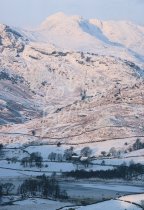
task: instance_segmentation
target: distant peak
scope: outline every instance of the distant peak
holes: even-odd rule
[[[73,19],[78,18],[78,19],[83,17],[79,16],[80,15],[70,15],[66,14],[63,12],[57,12],[59,13],[55,13],[47,17],[46,20],[52,18],[72,18]]]
[[[66,16],[66,14],[62,12],[57,12],[59,13],[55,13],[47,17],[46,19],[53,18],[64,18],[68,16],[67,14]]]
[[[53,23],[53,24],[57,24],[68,21],[73,21],[78,22],[82,20],[83,18],[81,16],[75,15],[68,15],[62,12],[57,12],[59,13],[56,13],[47,17],[42,23],[41,25],[41,29],[42,27],[43,29],[46,28]]]

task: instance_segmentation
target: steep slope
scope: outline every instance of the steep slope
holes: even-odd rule
[[[1,51],[0,58],[0,124],[18,123],[22,123],[35,117],[41,116],[40,115],[40,109],[38,108],[38,104],[34,104],[34,99],[33,101],[34,93],[30,90],[28,82],[24,79],[24,78],[17,70],[18,67],[21,71],[21,66],[24,65],[21,58],[20,58],[22,53],[24,50],[26,43],[26,39],[20,33],[13,29],[5,25],[0,25],[0,53]]]
[[[129,51],[134,53],[135,51],[135,56],[139,57],[143,60],[144,51],[143,50],[144,45],[143,45],[144,27],[139,25],[135,25],[135,24],[131,22],[120,21],[114,22],[116,21],[100,21],[92,19],[93,20],[90,20],[91,23],[96,26],[99,27],[103,34],[111,41],[115,43],[119,44],[119,46],[127,48]]]
[[[140,76],[139,72],[142,71],[139,67],[130,62],[112,57],[87,54],[54,52],[48,55],[43,55],[43,58],[33,61],[29,69],[35,66],[35,72],[38,72],[41,68],[41,77],[38,78],[36,84],[40,87],[44,98],[42,102],[44,107],[43,118],[34,120],[32,122],[17,126],[7,127],[2,127],[1,131],[5,132],[6,130],[10,133],[24,133],[25,135],[12,136],[13,141],[19,141],[24,138],[24,142],[28,140],[28,136],[31,140],[38,140],[44,142],[55,143],[59,142],[67,144],[79,144],[118,139],[127,140],[144,136],[143,125],[144,127],[144,114],[143,97],[144,93],[143,86],[144,85],[143,80]],[[44,85],[40,85],[42,81],[42,75],[46,75],[45,64],[49,63],[48,73]],[[39,51],[33,49],[37,56],[42,53],[39,48]],[[37,135],[32,137],[32,132],[34,129]],[[25,60],[30,59],[29,54],[26,54]],[[28,50],[28,51],[31,55],[33,51]],[[31,70],[30,75],[34,73]]]

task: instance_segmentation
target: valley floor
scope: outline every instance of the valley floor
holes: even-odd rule
[[[94,158],[91,162],[87,167],[83,164],[79,163],[78,165],[71,161],[52,161],[48,160],[48,156],[51,151],[55,152],[58,154],[63,154],[66,148],[62,146],[61,147],[45,145],[39,146],[29,146],[25,148],[4,148],[2,156],[0,162],[0,183],[10,183],[14,184],[15,188],[11,191],[11,195],[4,197],[1,201],[2,207],[1,205],[1,210],[24,210],[28,209],[33,210],[61,210],[59,209],[68,210],[94,210],[108,210],[106,209],[115,210],[137,210],[142,209],[142,202],[144,199],[144,187],[143,180],[142,176],[130,181],[125,181],[121,179],[117,179],[107,180],[95,178],[87,179],[81,179],[67,178],[60,176],[63,172],[69,172],[73,170],[79,169],[79,170],[83,169],[87,171],[96,170],[102,170],[104,171],[109,169],[111,170],[125,162],[128,166],[133,160],[137,163],[144,164],[143,154],[143,150],[133,153],[135,152],[130,153],[118,158],[110,157],[100,157]],[[17,196],[17,190],[20,184],[22,184],[26,179],[35,177],[44,174],[50,176],[56,171],[56,176],[58,180],[61,191],[67,191],[68,199],[61,201],[55,201],[38,198],[28,198],[25,200]],[[33,167],[24,167],[21,163],[21,159],[30,155],[33,152],[40,152],[43,158],[43,165],[41,168]],[[8,202],[12,202],[12,205],[4,205]],[[13,163],[13,157],[17,157]],[[103,160],[106,162],[102,165]],[[75,206],[73,207],[65,207],[67,206]]]

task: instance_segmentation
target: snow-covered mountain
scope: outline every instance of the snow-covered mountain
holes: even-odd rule
[[[144,50],[143,41],[144,31],[144,27],[136,25],[130,22],[119,21],[102,21],[94,19],[87,20],[81,17],[77,16],[68,16],[62,13],[58,13],[51,16],[46,19],[37,29],[33,30],[32,35],[33,39],[38,40],[44,42],[52,43],[58,47],[69,50],[76,50],[92,52],[97,52],[102,54],[104,53],[125,58],[127,54],[127,56],[134,58],[138,61],[143,61]]]
[[[67,16],[61,13],[58,13],[47,18],[38,28],[30,30],[13,28],[0,24],[0,116],[2,125],[0,129],[2,134],[1,142],[28,142],[28,135],[30,140],[40,140],[52,143],[60,142],[66,144],[79,144],[104,141],[121,141],[123,146],[126,140],[130,145],[139,137],[144,141],[144,72],[143,68],[144,52],[143,44],[144,36],[144,27],[127,22],[122,22],[91,20],[86,20],[78,16]],[[36,135],[32,136],[32,130],[36,130]],[[5,135],[9,133],[14,135]]]

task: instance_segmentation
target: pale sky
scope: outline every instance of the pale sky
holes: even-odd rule
[[[63,12],[67,14],[78,15],[82,16],[85,18],[95,18],[103,20],[129,20],[144,25],[144,0],[0,0],[0,23],[4,23],[10,25],[25,27],[28,26],[36,26],[42,22],[46,17],[57,12]]]

